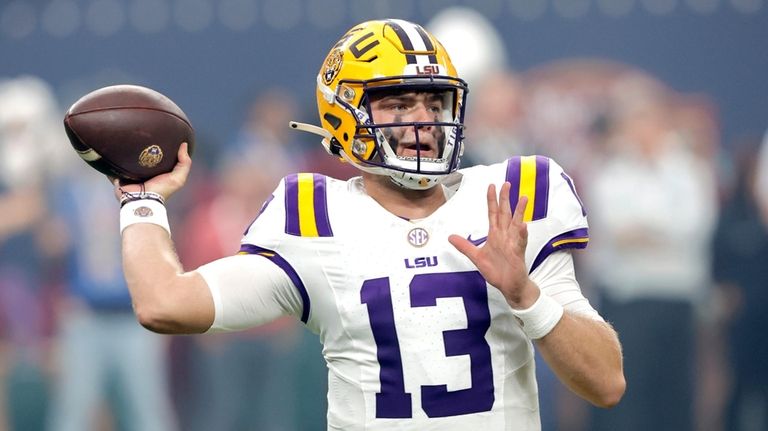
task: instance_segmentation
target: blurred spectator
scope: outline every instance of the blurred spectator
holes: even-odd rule
[[[233,142],[225,148],[222,163],[227,164],[233,159],[252,166],[260,166],[262,176],[268,180],[281,178],[302,163],[304,149],[298,139],[298,134],[288,126],[289,122],[295,119],[297,110],[297,103],[294,95],[285,89],[274,87],[266,90],[257,96],[250,105],[246,113],[246,117]],[[268,186],[273,187],[275,181],[270,181]]]
[[[6,401],[0,408],[0,429],[37,430],[43,429],[47,404],[48,347],[52,323],[49,310],[51,291],[45,283],[43,272],[46,257],[41,247],[49,239],[41,237],[39,227],[46,215],[45,185],[55,166],[62,163],[57,156],[62,150],[57,105],[51,90],[46,83],[35,77],[24,76],[0,81],[0,215],[0,327],[0,394],[0,401]]]
[[[325,429],[325,401],[306,397],[305,381],[298,380],[300,375],[315,380],[312,375],[302,373],[308,369],[323,377],[326,372],[316,337],[306,337],[314,343],[305,343],[306,331],[292,319],[286,318],[245,332],[202,337],[189,337],[189,379],[193,380],[194,396],[187,400],[182,425],[185,430],[238,430],[281,431]],[[210,197],[197,204],[187,218],[178,241],[181,260],[188,267],[196,267],[217,258],[237,252],[243,232],[256,216],[280,179],[304,163],[303,150],[294,138],[300,137],[288,127],[288,121],[294,119],[296,105],[290,93],[279,89],[271,89],[256,98],[234,144],[228,148],[212,181],[216,183],[215,190]]]
[[[487,164],[497,162],[499,158],[514,155],[525,155],[534,154],[532,146],[523,142],[520,129],[524,114],[522,89],[520,79],[511,71],[499,71],[488,75],[471,90],[480,102],[467,107],[466,136],[468,144],[465,156],[462,160],[462,166],[470,166],[476,164]]]
[[[768,291],[766,285],[768,275],[768,218],[761,217],[759,197],[767,191],[758,184],[758,147],[753,142],[736,149],[736,163],[737,181],[726,199],[717,228],[714,244],[714,277],[724,299],[725,320],[731,369],[732,383],[725,418],[725,429],[732,431],[754,431],[768,429],[768,370],[764,361],[768,356],[768,312]]]
[[[611,107],[612,87],[619,77],[633,69],[626,65],[601,59],[573,58],[556,61],[528,70],[521,75],[525,114],[523,129],[527,145],[535,148],[535,153],[553,157],[568,167],[569,173],[578,183],[584,185],[580,178],[582,173],[591,171],[594,156],[600,152],[599,144],[605,134],[606,116]]]
[[[590,236],[593,240],[593,277],[602,297],[601,311],[621,335],[624,351],[627,392],[621,404],[611,411],[595,411],[592,430],[663,430],[686,431],[694,429],[694,381],[698,308],[707,298],[711,281],[709,277],[710,245],[716,214],[716,189],[711,167],[677,131],[671,120],[668,90],[645,77],[629,75],[615,84],[617,105],[609,127],[604,160],[596,163],[589,181]]]
[[[154,430],[163,431],[175,429],[175,420],[169,397],[167,340],[144,329],[136,322],[121,265],[119,223],[114,214],[119,205],[111,192],[113,188],[106,177],[82,163],[68,175],[60,177],[50,192],[58,220],[48,229],[60,238],[63,292],[57,306],[58,323],[56,356],[58,368],[54,387],[49,425],[50,430],[74,431],[110,429],[110,425],[123,430]],[[111,415],[102,415],[103,407],[108,405]]]

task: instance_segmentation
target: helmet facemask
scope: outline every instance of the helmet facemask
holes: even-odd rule
[[[409,189],[428,189],[442,181],[444,177],[457,169],[463,149],[463,119],[466,85],[457,78],[436,76],[422,77],[405,76],[394,85],[391,77],[384,80],[371,80],[364,82],[341,82],[338,88],[362,85],[363,96],[359,107],[354,107],[340,98],[335,101],[346,108],[357,120],[351,150],[357,166],[368,172],[389,176],[396,184]]]

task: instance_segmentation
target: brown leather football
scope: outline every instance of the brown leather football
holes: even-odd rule
[[[190,155],[194,147],[194,130],[185,114],[171,99],[156,91],[145,87],[133,85],[116,85],[99,89],[87,94],[74,103],[64,116],[64,124],[67,136],[80,157],[97,170],[109,176],[119,178],[124,182],[142,182],[160,174],[171,171],[176,164],[178,148],[182,142],[187,142]]]

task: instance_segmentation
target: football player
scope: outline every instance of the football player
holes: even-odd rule
[[[571,179],[555,161],[541,156],[512,157],[493,165],[458,169],[463,150],[463,121],[467,91],[440,42],[417,24],[395,19],[365,22],[350,29],[329,52],[317,76],[317,101],[322,127],[292,122],[291,127],[319,134],[327,151],[360,169],[362,175],[345,182],[310,172],[289,175],[280,182],[242,239],[239,253],[185,273],[174,253],[163,202],[184,184],[192,163],[183,144],[176,169],[144,183],[115,189],[124,203],[121,213],[125,273],[140,323],[156,333],[232,332],[268,322],[282,315],[293,315],[320,336],[328,369],[328,430],[540,430],[533,342],[565,386],[597,406],[608,407],[618,404],[625,388],[618,336],[581,294],[570,251],[587,246],[587,218]]]

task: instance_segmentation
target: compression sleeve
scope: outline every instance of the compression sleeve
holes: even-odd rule
[[[212,333],[240,330],[268,323],[283,315],[302,316],[302,300],[295,286],[287,274],[279,267],[267,259],[259,255],[235,255],[220,259],[204,265],[197,269],[207,283],[213,298],[215,309],[214,322],[207,332]]]
[[[573,258],[570,251],[558,251],[548,256],[533,272],[530,277],[539,287],[542,293],[551,297],[563,306],[565,310],[598,320],[605,321],[584,296],[576,279]]]

